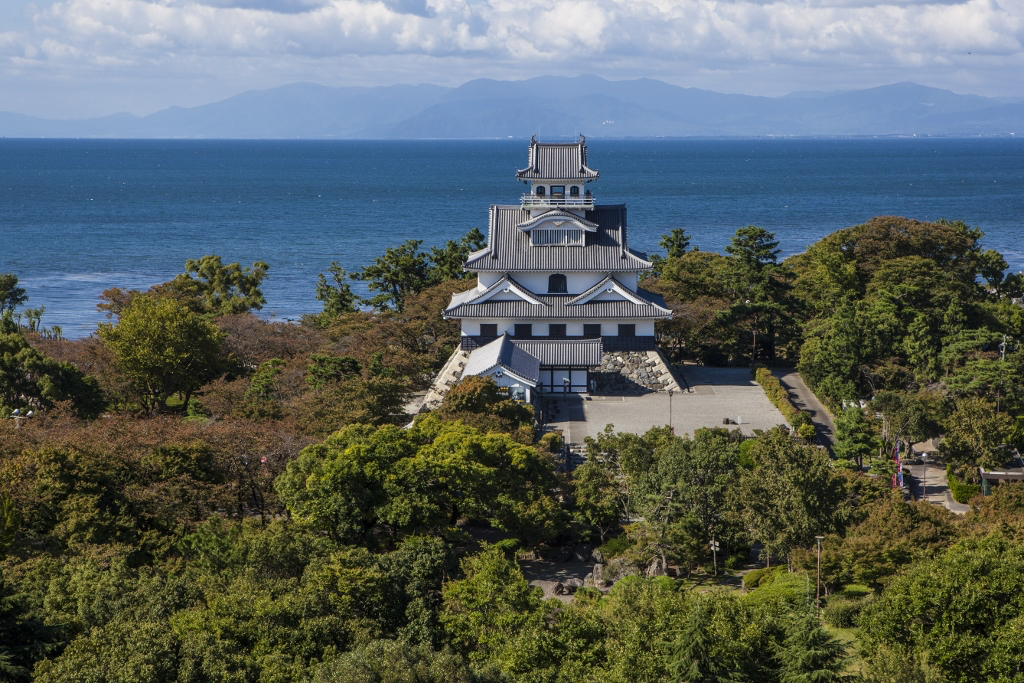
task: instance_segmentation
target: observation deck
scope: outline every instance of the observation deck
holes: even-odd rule
[[[522,195],[521,202],[522,208],[526,209],[531,208],[573,208],[589,210],[594,208],[595,204],[593,196],[589,193],[579,196],[573,196],[562,194],[555,194],[539,195],[528,193]]]

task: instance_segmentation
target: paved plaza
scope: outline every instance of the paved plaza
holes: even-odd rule
[[[553,400],[553,414],[548,423],[562,430],[568,442],[581,444],[587,436],[595,436],[611,423],[616,431],[643,433],[653,427],[671,424],[677,434],[691,434],[700,427],[738,428],[750,436],[757,429],[766,430],[786,422],[782,415],[770,402],[759,385],[754,382],[748,368],[716,368],[688,365],[681,370],[692,391],[675,392],[671,399],[665,392],[638,396],[605,396],[573,395]],[[724,425],[723,418],[728,418],[740,424]]]

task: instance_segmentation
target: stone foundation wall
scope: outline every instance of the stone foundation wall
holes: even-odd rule
[[[601,366],[591,369],[591,378],[596,380],[596,393],[623,394],[639,394],[670,390],[679,390],[679,386],[669,366],[658,350],[653,351],[608,351],[603,353]]]

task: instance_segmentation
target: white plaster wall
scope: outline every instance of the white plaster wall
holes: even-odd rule
[[[515,321],[495,320],[462,320],[462,334],[466,336],[480,336],[480,325],[488,323],[497,324],[497,335],[506,333],[513,336],[515,322],[533,324],[533,335],[543,337],[548,335],[548,324],[560,322],[553,320],[525,320]],[[618,324],[631,322],[619,320],[582,320],[580,321],[565,321],[568,336],[583,336],[584,324],[602,324],[601,336],[618,336]],[[634,321],[637,336],[654,336],[654,321],[649,320]]]

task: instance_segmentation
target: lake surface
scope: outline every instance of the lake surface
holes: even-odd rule
[[[237,141],[27,140],[1,139],[0,144],[0,272],[15,271],[30,295],[29,307],[46,306],[43,325],[59,325],[69,337],[87,336],[103,318],[94,308],[100,291],[111,286],[145,288],[182,273],[185,260],[216,252],[227,262],[265,260],[271,267],[264,288],[267,314],[288,320],[320,309],[314,295],[317,276],[335,260],[351,272],[406,239],[422,239],[425,247],[458,238],[474,226],[485,230],[489,203],[516,203],[525,187],[515,181],[514,171],[527,164],[527,141]],[[784,255],[799,253],[821,236],[879,215],[896,214],[923,220],[960,219],[985,231],[984,246],[1002,252],[1014,271],[1024,269],[1024,139],[919,139],[589,140],[589,165],[603,177],[590,186],[599,203],[627,203],[631,247],[657,252],[659,236],[674,227],[684,227],[701,250],[721,251],[737,228],[753,223],[777,233]]]

